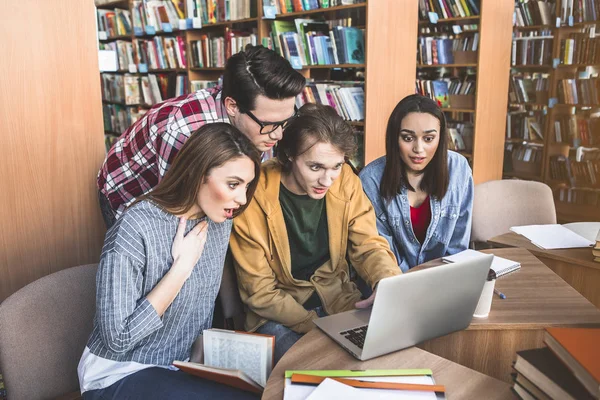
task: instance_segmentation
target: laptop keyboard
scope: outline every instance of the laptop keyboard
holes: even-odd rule
[[[363,349],[365,339],[368,326],[369,325],[365,325],[360,327],[340,332],[343,336],[355,345],[361,349]]]

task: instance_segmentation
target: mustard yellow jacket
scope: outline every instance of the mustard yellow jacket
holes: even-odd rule
[[[275,159],[263,164],[258,185],[253,199],[243,214],[235,218],[230,242],[241,298],[246,307],[245,329],[252,332],[269,320],[277,322],[299,333],[308,332],[313,326],[312,320],[319,318],[315,312],[305,310],[303,304],[316,290],[327,313],[332,314],[353,309],[356,301],[360,300],[361,294],[354,283],[349,280],[349,266],[346,256],[362,278],[373,287],[383,278],[402,273],[386,240],[379,235],[376,226],[376,217],[371,203],[364,193],[359,179],[348,165],[344,165],[341,173],[326,194],[326,207],[329,237],[330,260],[319,267],[308,282],[294,279],[291,272],[291,257],[285,221],[279,201],[281,166]]]

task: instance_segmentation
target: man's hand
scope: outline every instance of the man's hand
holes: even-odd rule
[[[355,302],[355,307],[359,309],[362,309],[370,307],[373,305],[375,299],[377,288],[375,288],[375,289],[369,298],[360,301],[356,303]]]

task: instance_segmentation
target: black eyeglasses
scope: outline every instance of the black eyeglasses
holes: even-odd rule
[[[251,111],[247,110],[242,110],[241,112],[246,114],[255,122],[261,127],[260,132],[261,135],[267,135],[273,132],[281,126],[283,130],[288,126],[290,122],[294,120],[298,115],[298,110],[296,106],[294,108],[294,114],[290,117],[284,120],[277,122],[260,121]]]

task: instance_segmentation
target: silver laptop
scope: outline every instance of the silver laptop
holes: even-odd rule
[[[486,255],[473,259],[439,266],[383,279],[379,282],[373,308],[345,312],[315,320],[315,324],[329,336],[358,359],[365,360],[412,346],[418,343],[466,328],[470,323],[492,263],[493,255]]]

